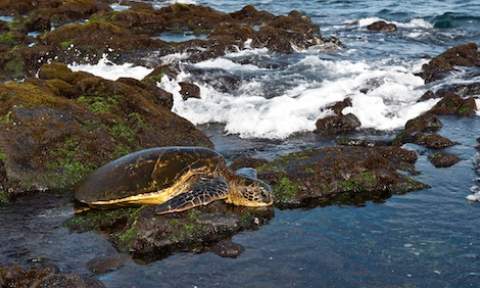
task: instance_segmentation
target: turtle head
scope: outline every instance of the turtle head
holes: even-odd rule
[[[272,191],[271,187],[266,183],[258,179],[252,178],[237,174],[233,186],[232,184],[231,192],[228,198],[228,202],[239,206],[260,207],[265,206],[269,206],[273,204]]]

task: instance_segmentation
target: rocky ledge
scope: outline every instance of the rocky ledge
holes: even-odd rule
[[[49,189],[60,189],[72,187],[89,172],[103,164],[125,154],[148,147],[181,145],[186,146],[201,146],[212,147],[210,140],[191,123],[170,111],[172,104],[172,95],[146,81],[142,82],[134,79],[121,78],[116,81],[111,81],[83,72],[73,72],[62,64],[49,64],[42,67],[38,73],[39,79],[32,79],[21,82],[7,82],[0,85],[0,178],[3,189],[2,198],[7,198],[6,191],[9,195],[28,190]]]

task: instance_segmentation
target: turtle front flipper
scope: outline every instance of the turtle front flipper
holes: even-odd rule
[[[227,198],[229,187],[227,181],[222,177],[211,178],[207,177],[200,177],[190,188],[189,190],[184,192],[162,204],[157,206],[155,210],[156,214],[164,214],[184,211],[197,206],[206,205],[214,201]]]

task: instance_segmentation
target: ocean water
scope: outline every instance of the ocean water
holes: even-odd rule
[[[319,24],[323,35],[339,37],[346,47],[337,51],[325,51],[319,46],[287,55],[271,53],[265,49],[247,49],[195,64],[187,63],[185,54],[176,54],[150,60],[167,63],[179,62],[183,70],[176,79],[164,78],[158,85],[173,93],[175,98],[174,111],[198,125],[212,139],[217,149],[228,158],[245,153],[255,156],[269,158],[305,148],[332,145],[334,140],[321,138],[312,133],[316,120],[332,113],[321,108],[350,96],[354,106],[344,111],[356,114],[365,129],[358,132],[358,137],[389,137],[407,121],[433,106],[437,100],[417,103],[417,99],[428,89],[434,90],[451,83],[479,81],[478,71],[460,69],[444,80],[426,85],[415,74],[428,59],[453,46],[472,41],[480,43],[480,1],[430,1],[381,1],[361,0],[291,1],[244,0],[212,1],[192,1],[149,1],[160,7],[175,2],[198,3],[226,11],[236,11],[248,3],[277,14],[285,14],[294,9],[300,10]],[[240,233],[231,239],[247,248],[238,259],[223,259],[211,253],[179,253],[162,260],[145,265],[129,262],[120,270],[97,277],[108,287],[394,287],[449,287],[453,288],[480,287],[480,205],[465,198],[478,190],[478,154],[475,148],[480,129],[480,118],[462,119],[444,117],[441,133],[459,144],[446,150],[459,156],[462,160],[452,168],[436,169],[426,160],[430,150],[414,145],[405,146],[420,154],[416,167],[420,173],[416,178],[433,188],[358,206],[330,206],[311,209],[277,210],[271,222],[258,230]],[[85,263],[95,255],[110,254],[113,248],[99,235],[93,233],[75,234],[61,227],[61,220],[71,216],[71,206],[53,204],[44,211],[33,211],[20,219],[12,209],[0,210],[0,218],[8,220],[10,231],[17,233],[14,240],[0,234],[1,261],[19,260],[26,261],[34,256],[43,256],[64,270],[86,273]],[[111,79],[128,76],[140,79],[150,72],[150,68],[130,64],[114,65],[104,59],[97,65],[70,65],[73,69],[86,71]],[[183,100],[178,93],[178,82],[184,80],[193,81],[201,87],[202,99]],[[397,24],[399,31],[389,34],[367,32],[366,26],[379,18]],[[241,80],[237,86],[226,89],[220,88],[229,77]],[[17,227],[26,227],[20,235]],[[28,198],[25,203],[15,204],[28,206]],[[41,230],[42,225],[51,230]]]

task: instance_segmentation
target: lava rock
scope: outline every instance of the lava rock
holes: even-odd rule
[[[471,117],[476,115],[477,108],[475,100],[473,97],[471,97],[464,99],[457,95],[452,93],[449,93],[442,98],[429,112],[439,115],[454,115],[464,117]]]
[[[322,135],[334,135],[351,132],[357,128],[361,126],[361,124],[357,117],[354,114],[350,113],[346,115],[340,115],[328,116],[324,118],[317,120],[316,124],[316,128],[315,132]]]
[[[195,98],[200,99],[200,87],[192,83],[186,82],[180,82],[179,84],[181,88],[182,89],[178,92],[182,95],[183,100],[186,100],[190,98]]]
[[[437,168],[451,167],[460,161],[459,157],[455,155],[443,152],[437,152],[432,154],[428,157],[431,163]]]
[[[396,25],[392,23],[388,23],[384,21],[377,21],[367,26],[367,28],[369,31],[382,32],[393,32],[397,31],[397,27]]]
[[[449,49],[422,66],[422,71],[419,75],[428,83],[441,79],[449,72],[455,69],[454,66],[462,66],[469,67],[480,66],[480,53],[476,44],[474,43],[468,43],[466,44],[460,45]]]
[[[426,146],[424,147],[435,149],[441,149],[453,146],[455,143],[449,139],[445,137],[441,136],[437,134],[421,134],[416,137],[416,140],[413,142],[419,145]]]
[[[327,109],[329,109],[333,110],[336,115],[341,116],[343,115],[342,112],[346,107],[350,107],[352,106],[352,102],[350,97],[348,97],[341,101],[336,102],[332,105],[327,107]]]
[[[137,259],[148,262],[160,259],[178,251],[200,252],[209,251],[212,244],[227,239],[244,230],[256,229],[270,220],[273,216],[274,211],[271,207],[255,208],[232,206],[221,201],[217,201],[205,206],[194,208],[184,212],[161,215],[156,215],[154,206],[146,206],[138,208],[123,208],[112,210],[92,210],[75,216],[66,222],[66,226],[75,231],[83,232],[93,230],[108,235],[109,239],[121,251],[127,252]]]
[[[412,119],[408,120],[406,124],[405,125],[405,131],[410,134],[416,133],[419,132],[435,132],[439,130],[443,125],[439,118],[435,115],[431,113],[424,113]]]
[[[374,200],[381,201],[393,194],[400,194],[419,189],[423,189],[427,186],[397,172],[398,169],[413,172],[417,157],[415,152],[393,146],[383,147],[357,147],[343,146],[314,149],[294,153],[283,156],[258,168],[258,177],[267,181],[272,185],[275,199],[275,206],[282,208],[303,207],[309,207],[317,205],[325,205],[338,202],[352,204],[360,204],[368,200]]]
[[[116,81],[111,81],[82,72],[73,72],[64,65],[57,64],[43,66],[39,73],[40,79],[32,79],[20,83],[8,82],[0,85],[0,114],[4,120],[0,124],[0,142],[6,158],[4,162],[9,182],[20,182],[20,187],[26,190],[50,189],[72,187],[85,175],[97,167],[120,156],[144,148],[162,146],[213,146],[209,139],[191,123],[175,114],[159,98],[172,96],[159,88],[150,86],[134,79],[123,78]],[[52,86],[52,81],[58,83]]]
[[[221,257],[230,258],[235,258],[239,256],[244,251],[244,247],[242,245],[232,242],[229,240],[224,240],[219,242],[214,246],[212,248],[212,252]]]

